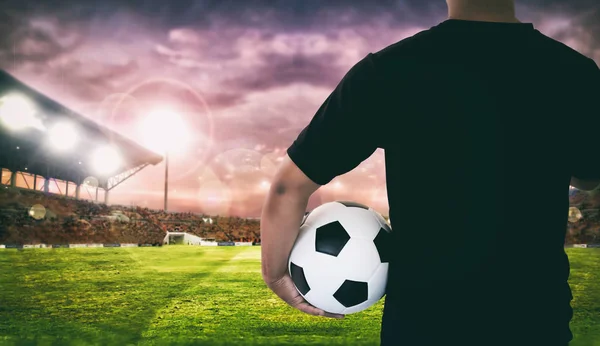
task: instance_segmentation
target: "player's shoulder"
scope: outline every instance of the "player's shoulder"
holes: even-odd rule
[[[431,55],[431,53],[437,49],[443,39],[443,30],[439,30],[439,25],[420,31],[411,36],[407,37],[371,54],[372,59],[378,63],[384,65],[390,62],[396,62],[400,59],[406,60],[421,61]],[[539,47],[540,50],[548,52],[549,56],[553,56],[553,61],[559,60],[563,63],[588,67],[596,62],[583,54],[563,43],[548,36],[537,30],[534,30],[535,35],[531,43]]]
[[[589,68],[595,64],[594,60],[591,59],[575,49],[562,42],[552,38],[537,30],[535,30],[538,40],[538,44],[542,50],[547,52],[556,59],[557,59],[562,63],[576,66],[580,66]]]
[[[387,46],[380,50],[372,53],[371,56],[374,62],[378,65],[385,65],[389,63],[397,64],[398,59],[419,61],[421,57],[426,57],[431,48],[434,47],[439,40],[438,33],[435,26],[431,28],[419,31],[412,35]]]

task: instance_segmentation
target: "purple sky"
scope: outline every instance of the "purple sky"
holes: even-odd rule
[[[0,12],[0,67],[28,84],[76,111],[138,142],[143,141],[135,126],[149,112],[157,107],[168,107],[180,111],[194,136],[187,150],[172,154],[170,162],[170,210],[258,217],[266,190],[262,183],[271,179],[278,160],[350,67],[366,55],[437,24],[446,18],[446,3],[440,0],[382,1],[184,1],[105,0],[63,1],[4,0]],[[534,23],[537,29],[600,62],[600,6],[596,0],[575,0],[567,1],[532,0],[516,8],[521,21]],[[387,215],[383,150],[379,151],[353,171],[336,179],[316,193],[309,205],[310,210],[320,203],[342,199],[364,203]],[[111,203],[134,204],[156,208],[162,208],[164,165],[160,164],[146,169],[111,192]]]

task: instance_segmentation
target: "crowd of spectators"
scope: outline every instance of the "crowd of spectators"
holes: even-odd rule
[[[214,216],[197,214],[191,212],[173,213],[141,207],[112,206],[53,194],[46,194],[38,191],[10,188],[0,185],[0,244],[57,244],[104,243],[162,244],[168,232],[184,232],[215,241],[260,242],[260,224],[258,220],[235,217]],[[578,191],[570,193],[571,206],[577,206],[584,214],[583,218],[574,222],[569,222],[566,234],[566,244],[600,244],[600,194],[592,194]],[[45,213],[42,218],[29,214],[33,205],[43,205]],[[126,219],[111,217],[116,213],[123,215]]]
[[[259,221],[234,217],[224,217],[194,214],[190,212],[180,213],[172,213],[140,207],[110,206],[85,200],[77,200],[73,198],[30,190],[0,187],[0,244],[66,244],[89,243],[120,243],[153,244],[162,243],[167,232],[187,232],[203,238],[218,241],[247,241],[260,242]],[[30,211],[33,205],[43,205],[45,213],[41,218],[37,215],[31,215]],[[115,219],[116,212],[123,217]]]

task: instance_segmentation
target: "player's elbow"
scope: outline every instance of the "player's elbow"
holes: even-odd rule
[[[278,280],[272,277],[272,275],[270,275],[270,271],[264,263],[262,266],[261,274],[262,272],[262,278],[265,284],[269,287],[276,281]]]

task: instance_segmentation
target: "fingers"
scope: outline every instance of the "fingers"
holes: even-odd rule
[[[286,275],[279,280],[275,281],[268,285],[281,299],[291,306],[305,313],[315,316],[320,316],[330,318],[342,319],[345,315],[329,313],[315,307],[308,303],[300,294],[296,288],[290,276]]]
[[[344,315],[338,314],[334,314],[326,312],[313,306],[306,302],[298,303],[295,307],[301,311],[314,316],[320,316],[329,318],[333,318],[340,319],[344,318]]]
[[[340,314],[336,314],[325,312],[324,313],[324,317],[339,319],[343,319],[345,316],[346,315]]]

